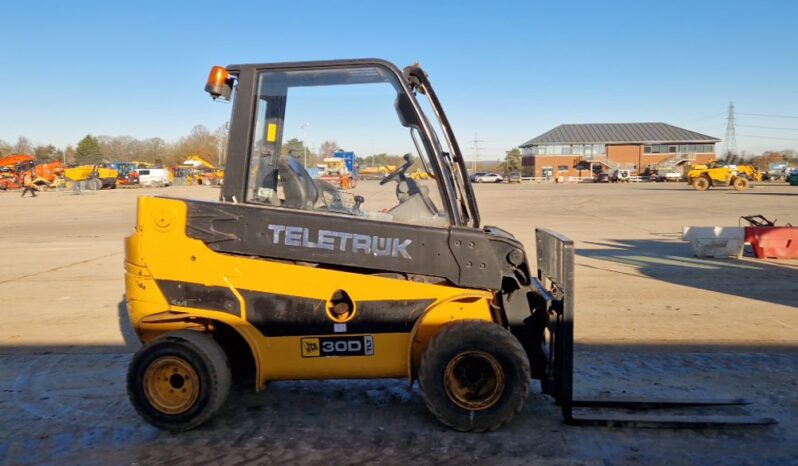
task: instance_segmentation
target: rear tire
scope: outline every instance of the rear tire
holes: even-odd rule
[[[209,335],[194,331],[184,330],[165,334],[148,343],[135,354],[130,364],[127,377],[127,387],[130,400],[137,412],[149,423],[159,428],[174,432],[191,430],[205,422],[224,404],[229,392],[231,381],[231,371],[229,362],[223,350]]]
[[[704,191],[708,190],[711,184],[709,180],[706,177],[702,176],[700,177],[699,177],[693,181],[693,186],[695,190],[700,191]]]
[[[528,394],[530,379],[530,366],[522,345],[509,331],[496,324],[482,321],[459,321],[444,327],[429,341],[422,355],[418,374],[422,397],[427,407],[440,422],[458,431],[471,432],[492,431],[509,422],[523,407]]]
[[[749,182],[747,178],[743,177],[737,177],[732,181],[732,185],[736,191],[743,191],[749,188]]]

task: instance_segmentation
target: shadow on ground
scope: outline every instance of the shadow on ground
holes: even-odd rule
[[[639,273],[645,276],[670,283],[712,291],[781,305],[798,306],[798,264],[752,259],[717,259],[692,257],[688,243],[650,240],[614,240],[603,242],[584,242],[599,249],[577,249],[577,256],[635,267]],[[579,266],[590,266],[585,263]]]
[[[624,351],[605,352],[586,346],[578,352],[575,379],[577,394],[699,398],[747,396],[755,403],[747,408],[724,408],[722,415],[751,413],[776,417],[782,424],[763,428],[721,428],[693,430],[588,428],[564,426],[558,408],[534,383],[526,405],[512,423],[492,433],[466,434],[455,432],[438,423],[425,407],[417,386],[411,389],[406,380],[383,380],[272,382],[262,394],[241,388],[234,389],[224,407],[207,423],[190,432],[171,434],[148,426],[132,409],[125,393],[125,374],[130,354],[1,355],[0,425],[15,425],[0,442],[0,463],[16,464],[165,464],[259,463],[264,464],[470,464],[483,462],[509,464],[729,464],[728,451],[734,451],[734,462],[785,464],[796,458],[798,422],[794,374],[798,369],[797,352],[704,352],[676,353]]]
[[[731,192],[727,194],[739,194],[754,195],[777,196],[798,196],[798,189],[797,192],[793,193],[773,192]]]
[[[118,309],[118,321],[120,332],[123,338],[125,348],[132,352],[137,350],[141,345],[141,344],[131,324],[127,311],[125,295],[123,295],[117,307]]]

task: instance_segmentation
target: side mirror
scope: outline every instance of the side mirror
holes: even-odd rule
[[[221,99],[229,101],[231,97],[234,79],[224,67],[218,66],[213,66],[209,74],[205,87],[205,91],[209,93],[214,100]]]
[[[394,105],[401,124],[405,127],[419,127],[420,125],[416,114],[412,104],[408,96],[402,93],[397,95]]]

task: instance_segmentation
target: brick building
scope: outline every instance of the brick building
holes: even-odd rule
[[[680,170],[689,165],[706,163],[715,159],[715,145],[720,139],[663,123],[611,123],[607,124],[563,124],[520,145],[522,156],[522,176],[550,177],[587,176],[600,172],[611,172],[616,169],[627,169],[633,174],[640,174],[653,170]]]

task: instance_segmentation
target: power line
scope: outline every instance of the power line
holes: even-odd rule
[[[707,115],[702,117],[691,118],[683,121],[689,122],[692,122],[705,120],[714,119],[721,116],[725,114],[727,112],[719,112],[711,115]]]
[[[766,129],[777,130],[798,131],[798,128],[776,127],[765,126],[749,125],[737,125],[741,127],[753,128]]]
[[[750,135],[740,134],[740,136],[753,138],[768,139],[783,140],[798,141],[798,138],[792,138],[776,137],[766,136]]]
[[[761,114],[749,113],[741,113],[741,115],[762,117],[775,118],[797,119],[798,119],[798,116],[786,115]]]

